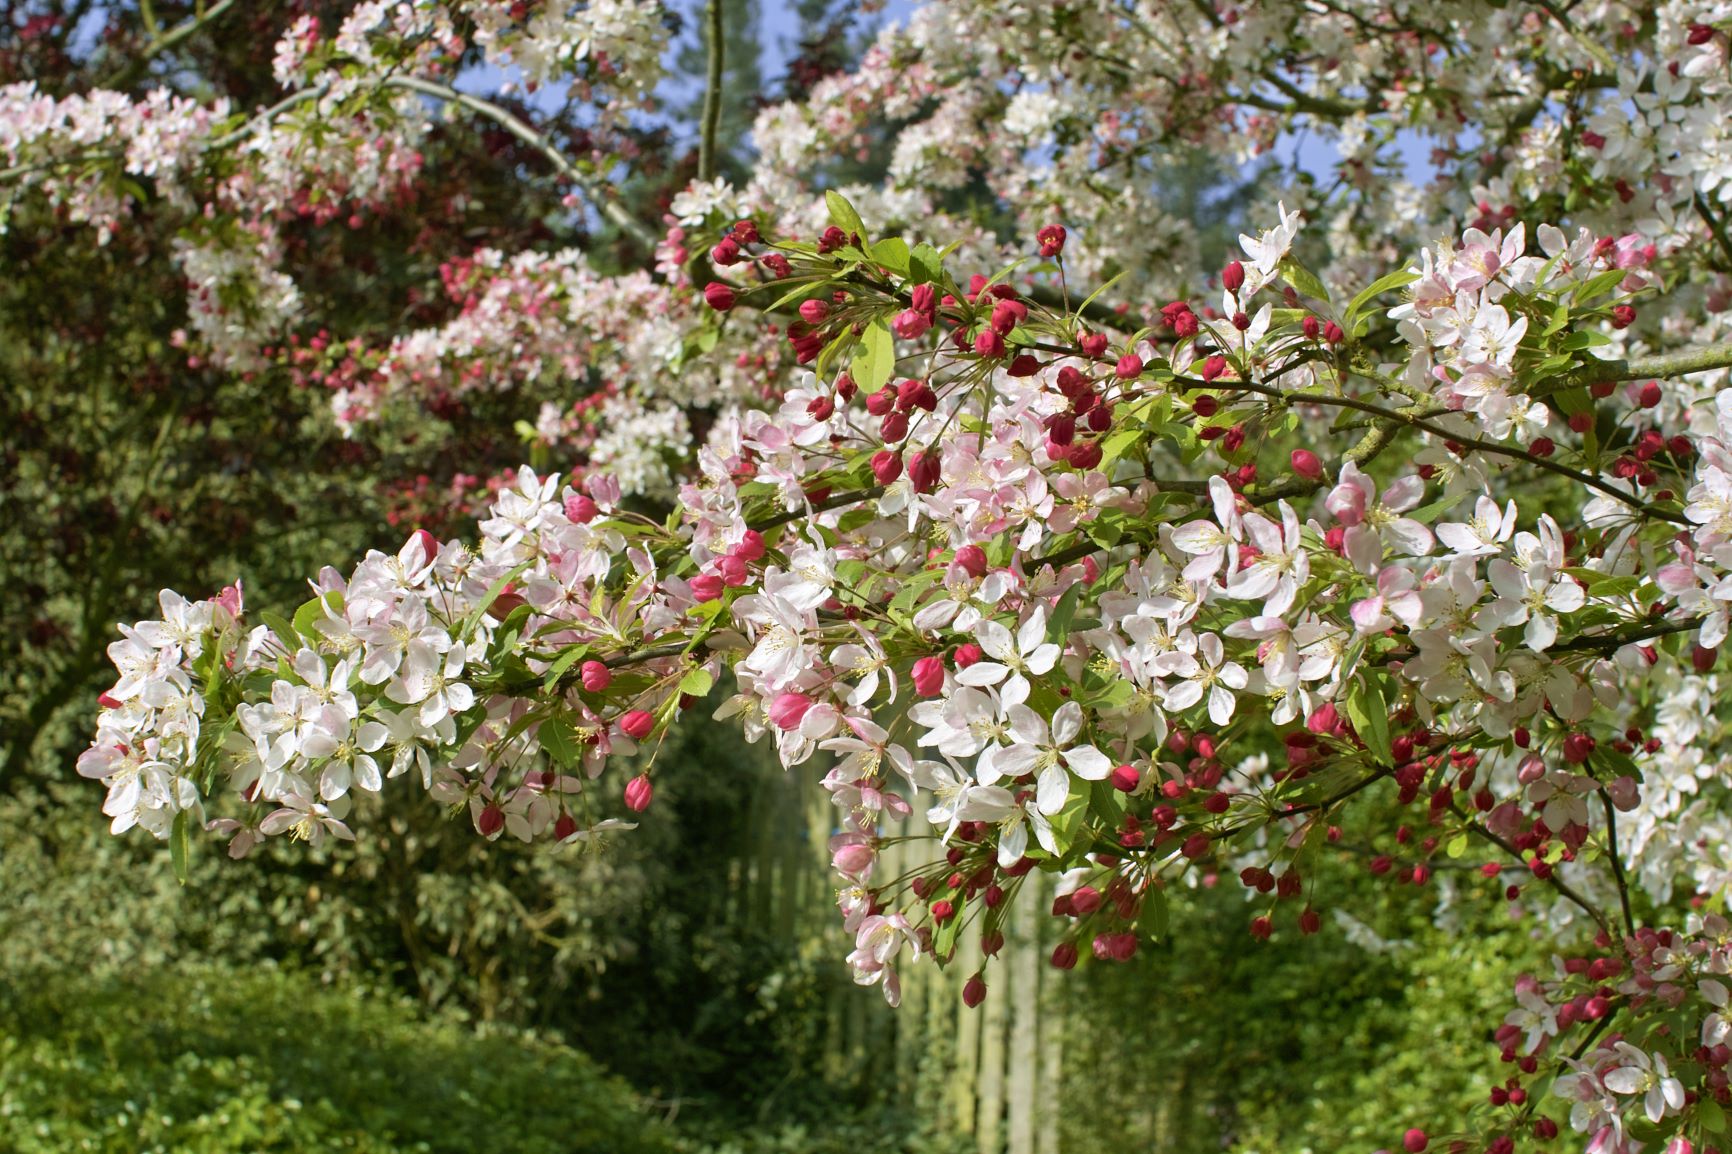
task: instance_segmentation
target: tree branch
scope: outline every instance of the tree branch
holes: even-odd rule
[[[717,141],[721,112],[725,46],[722,0],[708,0],[707,6],[708,72],[702,112],[702,124],[698,168],[699,180],[709,181],[714,179],[718,162],[717,153]]]
[[[541,133],[506,109],[492,102],[460,91],[447,85],[407,76],[393,76],[384,81],[387,86],[400,88],[450,103],[493,119],[510,133],[546,157],[560,174],[581,188],[590,198],[602,215],[646,249],[654,250],[660,239],[621,205],[612,192],[590,175],[582,171]]]

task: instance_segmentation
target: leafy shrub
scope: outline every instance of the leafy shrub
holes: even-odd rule
[[[96,979],[74,974],[32,975],[12,983],[13,996],[0,1005],[0,1149],[26,1154],[90,1151],[225,1154],[230,1152],[347,1150],[371,1154],[463,1154],[495,1148],[527,1154],[652,1154],[669,1148],[665,1128],[646,1115],[625,1084],[606,1075],[585,1055],[517,1031],[470,1029],[450,1019],[421,1017],[408,1003],[322,988],[307,977],[269,966],[246,971],[188,965],[122,979]]]

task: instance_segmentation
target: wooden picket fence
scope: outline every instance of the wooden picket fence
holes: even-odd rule
[[[1005,945],[987,973],[988,992],[984,1005],[970,1010],[961,1001],[961,986],[983,961],[978,932],[962,933],[955,963],[943,971],[928,963],[904,967],[901,1009],[889,1011],[877,989],[837,984],[827,1006],[825,1071],[840,1083],[872,1070],[926,1116],[942,1118],[945,1128],[973,1135],[979,1154],[1058,1154],[1057,1104],[1062,1076],[1062,978],[1046,962],[1052,947],[1049,888],[1037,873],[1018,892],[1004,927]],[[765,778],[753,800],[746,854],[730,865],[735,918],[795,941],[837,921],[826,841],[835,828],[835,812],[811,765]],[[930,856],[931,842],[890,844],[879,861],[879,877],[896,877]],[[886,834],[925,833],[924,799],[917,799],[914,818]]]

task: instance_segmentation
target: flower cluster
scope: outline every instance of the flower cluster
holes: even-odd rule
[[[1495,5],[1073,3],[1061,11],[948,0],[883,30],[859,65],[759,114],[749,180],[696,182],[672,200],[651,272],[601,276],[580,253],[477,253],[446,268],[451,320],[386,340],[289,341],[281,361],[332,392],[339,422],[356,433],[391,406],[529,385],[527,437],[565,476],[523,470],[500,488],[473,544],[415,533],[401,549],[322,576],[294,617],[244,619],[238,589],[199,603],[164,593],[161,619],[126,628],[84,773],[108,784],[107,814],[184,847],[201,823],[244,854],[268,837],[350,837],[351,798],[413,781],[488,837],[575,841],[611,827],[597,791],[649,810],[659,737],[723,682],[720,711],[793,768],[817,762],[836,812],[830,847],[853,975],[897,1002],[900,966],[951,959],[963,933],[995,955],[1009,899],[1038,871],[1056,888],[1054,966],[1122,963],[1168,930],[1167,892],[1203,873],[1236,872],[1250,904],[1249,935],[1322,931],[1316,857],[1360,854],[1375,875],[1420,887],[1453,862],[1547,922],[1565,944],[1552,980],[1525,979],[1498,1043],[1515,1072],[1489,1094],[1492,1113],[1447,1148],[1501,1150],[1558,1128],[1539,1106],[1554,1088],[1591,1151],[1710,1139],[1726,1125],[1725,924],[1680,905],[1723,900],[1732,872],[1716,668],[1732,612],[1732,368],[1726,5]],[[0,152],[58,207],[107,229],[125,219],[114,175],[146,176],[195,219],[182,243],[199,343],[237,367],[298,316],[280,261],[280,220],[387,204],[422,164],[416,147],[470,21],[482,50],[539,83],[568,78],[604,120],[642,106],[667,38],[649,4],[362,4],[330,40],[298,22],[277,51],[288,100],[247,120],[167,98],[0,96]],[[1203,276],[1200,237],[1154,199],[1174,157],[1278,155],[1303,128],[1337,151],[1330,182],[1258,175],[1235,258]],[[886,822],[919,813],[931,828],[929,860],[903,878],[878,869]],[[886,182],[838,188],[833,160],[866,155],[884,132]],[[989,190],[1013,239],[946,212],[964,188]],[[1439,178],[1421,188],[1402,168],[1418,140]],[[159,145],[115,153],[147,121]],[[1353,939],[1392,949],[1339,909]]]

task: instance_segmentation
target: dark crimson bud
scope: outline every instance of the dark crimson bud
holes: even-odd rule
[[[723,267],[731,266],[740,260],[740,244],[731,237],[723,237],[711,250],[711,259],[715,265]]]
[[[1221,276],[1222,286],[1227,292],[1237,295],[1245,281],[1245,272],[1242,263],[1237,259],[1227,264],[1223,270]]]
[[[733,289],[724,283],[717,281],[706,286],[704,290],[704,297],[709,306],[717,311],[724,312],[729,311],[734,308],[737,302],[737,295]]]
[[[901,476],[903,469],[903,462],[900,454],[892,450],[884,449],[874,454],[871,460],[871,467],[874,477],[880,485],[890,485]]]
[[[935,489],[941,478],[941,463],[937,452],[920,452],[912,455],[907,464],[908,474],[917,493],[929,493]]]

